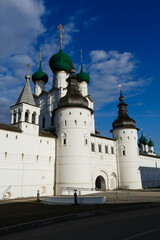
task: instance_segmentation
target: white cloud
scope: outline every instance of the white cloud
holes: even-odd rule
[[[90,52],[91,61],[94,62],[99,62],[99,61],[107,59],[108,55],[107,54],[104,50],[94,50]]]
[[[112,102],[116,100],[117,102],[117,95],[119,91],[118,85],[121,84],[124,92],[126,97],[130,92],[130,95],[141,93],[146,85],[151,81],[151,79],[139,78],[134,78],[134,72],[137,67],[138,60],[136,60],[133,54],[129,52],[125,52],[121,53],[117,51],[110,51],[106,52],[103,50],[94,50],[90,52],[91,62],[89,65],[89,70],[91,79],[91,83],[90,90],[94,99],[96,108],[99,109],[108,103]]]
[[[41,18],[45,11],[45,8],[42,1],[36,0],[6,0],[4,1],[0,1],[0,23],[1,21],[0,28],[1,35],[0,44],[0,51],[1,53],[0,58],[4,59],[6,57],[12,54],[24,51],[23,52],[27,51],[29,46],[33,43],[39,34],[44,33],[45,29],[42,23]]]

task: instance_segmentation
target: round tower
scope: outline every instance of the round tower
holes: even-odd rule
[[[41,62],[41,47],[40,50],[40,61],[39,70],[32,75],[32,80],[35,86],[34,90],[34,94],[38,96],[40,95],[42,91],[45,91],[45,86],[48,81],[48,75],[44,72],[42,71]]]
[[[120,88],[120,96],[119,98],[120,102],[118,105],[119,112],[118,113],[118,117],[113,123],[113,128],[111,131],[113,134],[113,138],[117,140],[118,158],[119,167],[120,173],[120,178],[119,187],[122,189],[138,189],[142,188],[141,182],[141,178],[139,168],[139,157],[137,141],[138,139],[137,133],[136,122],[128,116],[127,105],[124,101],[124,98],[122,94],[122,90]]]
[[[59,100],[58,107],[55,111],[55,122],[56,132],[58,136],[57,143],[57,152],[56,175],[56,195],[73,194],[74,189],[76,189],[82,193],[86,190],[86,194],[92,187],[91,182],[91,173],[90,150],[90,145],[91,123],[91,118],[92,110],[88,108],[88,103],[87,99],[80,94],[79,89],[77,83],[77,78],[75,75],[75,70],[73,65],[70,71],[71,75],[67,80],[68,84],[67,91],[66,95]]]

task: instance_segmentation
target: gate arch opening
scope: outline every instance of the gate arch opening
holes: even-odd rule
[[[96,190],[101,190],[102,191],[106,190],[106,184],[105,180],[102,176],[98,176],[95,181],[95,186]]]

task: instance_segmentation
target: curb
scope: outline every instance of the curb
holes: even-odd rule
[[[68,221],[76,219],[84,218],[88,217],[101,215],[105,214],[109,214],[126,211],[133,210],[133,211],[136,210],[148,208],[155,208],[160,206],[160,203],[145,203],[147,204],[142,204],[138,205],[123,207],[118,207],[107,209],[96,210],[87,212],[75,213],[62,216],[55,217],[44,219],[37,220],[20,224],[10,226],[6,227],[0,228],[0,236],[5,235],[5,234],[15,232],[29,229],[47,225],[61,222],[66,221]]]

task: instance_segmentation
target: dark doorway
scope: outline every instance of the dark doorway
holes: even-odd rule
[[[106,190],[106,185],[105,180],[102,176],[98,176],[96,179],[95,184],[96,190]]]

